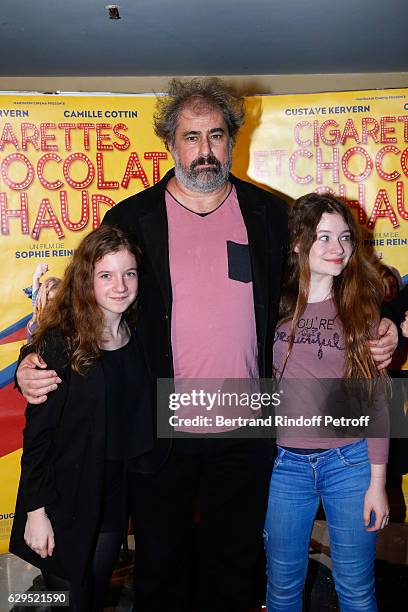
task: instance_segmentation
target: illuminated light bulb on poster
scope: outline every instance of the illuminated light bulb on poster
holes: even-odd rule
[[[71,142],[71,131],[72,129],[76,129],[77,125],[73,123],[59,123],[58,126],[60,129],[64,129],[64,142],[65,150],[69,151],[72,149]]]
[[[321,184],[323,180],[322,170],[332,170],[332,182],[336,184],[339,182],[339,152],[337,148],[332,149],[332,162],[323,162],[323,152],[321,148],[316,148],[316,180],[317,184]]]
[[[153,160],[153,185],[160,181],[160,172],[159,159],[167,159],[167,153],[165,152],[150,151],[144,153],[144,158],[148,160]]]
[[[68,203],[67,192],[63,190],[60,192],[61,214],[63,223],[69,230],[74,231],[79,231],[85,228],[88,222],[89,218],[89,196],[87,191],[82,191],[81,200],[81,216],[79,222],[73,222],[69,219],[68,208]]]
[[[91,123],[78,123],[76,128],[83,130],[83,146],[86,151],[90,150],[90,130],[94,130],[95,128],[95,124]]]
[[[347,139],[351,138],[355,140],[356,145],[361,143],[359,135],[357,130],[352,119],[348,119],[346,122],[340,141],[340,144],[343,145],[345,144]]]
[[[39,150],[40,148],[38,142],[40,134],[38,128],[35,124],[31,123],[21,123],[21,146],[22,150],[27,151],[28,149],[28,144],[32,145],[35,150]],[[33,132],[30,134],[29,132]]]
[[[398,155],[400,151],[396,146],[388,145],[379,150],[376,155],[375,161],[375,165],[378,176],[382,179],[386,181],[391,181],[395,180],[400,177],[400,173],[396,170],[390,173],[383,170],[382,165],[383,158],[388,154],[391,153]]]
[[[289,170],[291,178],[297,183],[301,184],[305,184],[313,182],[313,177],[309,174],[305,176],[299,176],[296,172],[296,164],[298,159],[302,157],[309,158],[313,158],[313,154],[309,150],[305,149],[299,149],[293,153],[289,158]]]
[[[121,185],[122,187],[127,188],[131,178],[137,178],[141,179],[142,183],[145,188],[149,186],[149,182],[145,172],[142,167],[137,153],[133,152],[129,157],[127,165],[123,179]],[[133,167],[136,166],[136,169]]]
[[[48,198],[42,198],[38,213],[32,232],[32,237],[37,240],[39,236],[42,229],[47,228],[53,228],[57,234],[58,238],[62,238],[64,235],[62,228],[53,210]],[[48,215],[48,218],[45,216]]]
[[[0,193],[0,204],[1,226],[1,231],[2,235],[9,235],[9,224],[8,222],[9,218],[20,218],[21,224],[21,233],[25,235],[29,233],[28,210],[28,199],[26,193],[22,192],[20,195],[20,209],[7,209],[7,193]]]
[[[112,128],[111,124],[105,123],[97,123],[96,126],[97,148],[98,151],[109,151],[113,150],[113,144],[104,144],[103,140],[110,141],[111,139],[111,135],[107,133],[103,133],[102,130],[107,130]]]
[[[52,182],[48,181],[44,176],[44,166],[50,161],[54,161],[58,164],[62,162],[62,158],[58,155],[54,153],[48,153],[40,158],[37,164],[37,175],[42,186],[50,190],[55,190],[60,188],[63,186],[63,182],[60,180],[56,180]]]
[[[92,201],[92,209],[93,225],[93,229],[98,228],[101,222],[100,217],[100,210],[99,203],[103,203],[111,207],[112,207],[117,203],[113,200],[107,196],[100,194],[94,194],[91,199]]]
[[[51,129],[56,130],[56,123],[41,123],[40,127],[41,149],[43,151],[58,151],[58,144],[48,144],[48,141],[56,141],[56,134],[48,134],[46,130]]]
[[[104,179],[104,174],[103,155],[99,151],[96,155],[97,159],[97,185],[98,189],[119,189],[119,181],[110,181]]]
[[[129,148],[130,144],[130,140],[127,135],[121,133],[119,130],[122,130],[127,131],[127,126],[122,123],[118,123],[120,124],[115,124],[113,127],[113,131],[116,136],[120,139],[123,140],[123,143],[114,142],[114,147],[119,150],[125,150]]]
[[[64,177],[70,186],[76,189],[83,189],[89,186],[93,182],[95,175],[95,170],[93,165],[91,161],[87,156],[80,152],[76,152],[68,156],[65,160],[63,166],[63,171]],[[85,163],[87,167],[87,174],[85,178],[81,181],[76,181],[72,179],[69,173],[70,168],[72,163],[76,161],[81,161]]]
[[[35,174],[33,166],[29,160],[25,155],[18,153],[12,153],[3,159],[1,166],[1,173],[4,183],[9,187],[14,190],[22,190],[26,189],[30,186],[33,181]],[[27,167],[27,171],[25,179],[20,182],[16,182],[9,178],[9,166],[14,162],[19,162],[23,163]]]
[[[4,150],[5,145],[12,144],[18,152],[20,148],[16,135],[14,133],[13,128],[11,124],[7,122],[4,126],[2,133],[0,137],[0,151]]]
[[[386,190],[384,189],[380,189],[377,194],[376,198],[371,214],[367,223],[367,229],[373,229],[376,221],[379,218],[389,218],[394,228],[399,227],[399,223],[394,210],[393,209]],[[381,208],[384,204],[385,208]]]
[[[403,182],[399,181],[398,181],[396,185],[397,191],[397,209],[400,215],[404,220],[408,220],[408,211],[405,209],[404,204],[404,186]]]
[[[349,149],[343,154],[341,163],[343,172],[346,177],[351,181],[358,182],[366,180],[370,175],[372,171],[373,167],[373,163],[370,156],[363,147],[357,146]],[[355,174],[350,171],[348,166],[351,158],[357,154],[362,156],[365,160],[366,165],[364,170],[358,174]]]
[[[380,118],[380,139],[381,143],[396,143],[398,139],[394,136],[386,136],[390,133],[395,133],[395,126],[385,126],[386,123],[396,123],[396,117],[392,116],[384,116]]]

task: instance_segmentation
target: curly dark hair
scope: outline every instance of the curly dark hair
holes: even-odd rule
[[[157,97],[156,110],[154,117],[154,127],[156,135],[166,144],[167,149],[169,145],[174,145],[175,134],[180,113],[187,105],[193,105],[195,109],[200,110],[219,109],[222,113],[228,128],[230,138],[235,142],[236,134],[243,123],[245,114],[244,105],[244,98],[236,95],[222,80],[214,77],[200,79],[196,78],[186,81],[174,78],[170,81],[167,95]]]

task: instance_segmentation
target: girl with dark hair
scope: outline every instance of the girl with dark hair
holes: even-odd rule
[[[126,531],[126,467],[128,461],[150,449],[152,438],[146,432],[146,410],[150,415],[148,374],[132,328],[135,321],[140,251],[124,230],[109,226],[102,226],[85,237],[76,251],[53,301],[48,304],[28,350],[38,352],[48,365],[55,370],[62,381],[42,405],[27,405],[19,490],[10,545],[11,551],[42,570],[47,589],[70,591],[70,610],[77,612],[100,611],[118,553]]]
[[[364,405],[375,422],[376,438],[360,438],[359,433],[308,428],[278,430],[278,451],[271,480],[269,502],[264,534],[268,568],[267,612],[298,612],[302,610],[302,593],[307,570],[309,544],[314,520],[321,500],[328,523],[333,574],[342,612],[360,611],[371,612],[377,610],[374,591],[375,532],[388,523],[388,505],[385,489],[385,477],[388,447],[388,422],[384,402],[378,402],[378,396],[387,386],[383,375],[379,375],[370,353],[369,342],[379,321],[383,290],[381,279],[362,255],[357,227],[348,207],[334,196],[309,194],[296,201],[290,213],[290,251],[286,278],[280,304],[280,320],[275,334],[274,364],[277,377],[289,386],[289,395],[282,398],[281,408],[287,417],[318,414],[323,405],[322,418],[337,409],[349,415],[344,399],[358,399],[358,406]],[[337,390],[341,388],[345,395],[332,394],[333,382]],[[354,388],[354,398],[349,397]]]

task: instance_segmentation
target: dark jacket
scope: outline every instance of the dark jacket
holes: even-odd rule
[[[154,376],[161,378],[172,378],[173,372],[171,337],[171,322],[172,294],[169,264],[169,247],[165,195],[167,183],[174,174],[172,170],[155,186],[125,200],[107,212],[103,222],[124,227],[134,234],[143,251],[143,263],[139,281],[139,295],[140,315],[138,330],[148,363]],[[254,302],[258,348],[259,377],[270,377],[272,373],[272,357],[273,335],[276,323],[284,263],[286,258],[288,226],[286,204],[274,195],[247,182],[241,181],[230,174],[230,180],[237,190],[238,200],[248,235],[252,271]],[[164,462],[171,448],[171,440],[160,439],[152,453],[143,456],[140,466],[141,471],[155,471]]]
[[[395,322],[398,327],[404,320],[405,318],[405,313],[408,309],[408,285],[406,285],[393,300],[387,304],[389,310],[392,315]]]
[[[48,366],[56,371],[62,380],[56,391],[49,394],[46,402],[39,405],[28,404],[26,411],[26,426],[23,433],[23,453],[21,463],[21,475],[10,542],[10,551],[41,569],[65,578],[77,584],[82,578],[96,539],[102,503],[105,461],[105,424],[106,418],[104,373],[100,362],[85,375],[80,375],[71,370],[61,336],[57,333],[47,337],[45,350],[41,353]],[[53,556],[42,559],[24,543],[24,534],[27,512],[44,506],[54,531],[56,544]],[[146,441],[149,449],[152,445],[151,439]]]

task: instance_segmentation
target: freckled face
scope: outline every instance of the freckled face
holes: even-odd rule
[[[93,281],[94,293],[97,304],[104,314],[105,318],[110,318],[120,316],[136,299],[138,287],[137,265],[134,255],[124,249],[106,255],[95,264]]]
[[[344,270],[347,265],[353,250],[351,239],[351,233],[349,228],[342,216],[337,213],[323,213],[316,230],[316,239],[311,248],[309,254],[309,262],[311,277],[333,276],[338,276]]]

